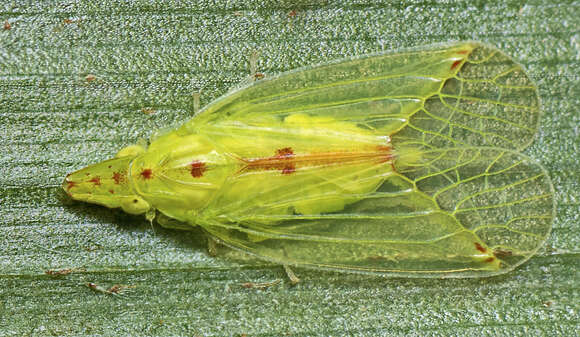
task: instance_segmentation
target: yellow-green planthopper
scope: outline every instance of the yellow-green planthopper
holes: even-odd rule
[[[477,42],[460,42],[364,56],[303,68],[260,80],[233,91],[211,103],[180,127],[152,138],[148,147],[133,145],[121,150],[115,157],[67,175],[62,187],[72,198],[158,219],[161,226],[184,229],[199,225],[218,242],[279,264],[410,277],[480,277],[508,272],[531,257],[547,239],[554,215],[553,187],[546,171],[536,162],[519,152],[533,141],[538,128],[540,105],[537,89],[520,66],[499,50]]]

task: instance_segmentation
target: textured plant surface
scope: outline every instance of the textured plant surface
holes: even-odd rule
[[[3,4],[0,13],[0,95],[1,145],[0,186],[0,335],[274,335],[434,335],[438,334],[479,335],[575,334],[578,326],[578,220],[580,165],[578,160],[580,91],[578,85],[579,63],[578,4],[501,2],[496,4],[467,2],[398,4],[311,1],[300,6],[258,2],[195,3],[139,1],[95,4],[69,2],[31,5],[27,2]],[[146,220],[104,208],[73,202],[59,189],[66,173],[112,156],[119,148],[146,138],[159,128],[180,124],[191,116],[193,92],[201,89],[203,106],[249,76],[248,59],[254,50],[259,50],[258,71],[267,76],[309,64],[379,51],[453,40],[480,40],[497,47],[521,63],[538,87],[542,103],[539,134],[524,153],[545,165],[556,189],[557,214],[548,243],[528,263],[505,275],[485,279],[441,280],[385,279],[380,277],[296,269],[303,282],[294,287],[283,281],[264,290],[243,288],[245,282],[263,282],[286,277],[281,267],[240,257],[222,248],[218,259],[208,256],[202,231],[187,233],[152,227]]]

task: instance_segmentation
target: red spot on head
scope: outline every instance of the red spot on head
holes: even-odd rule
[[[115,184],[119,184],[124,180],[124,176],[119,172],[114,172],[112,178],[114,180]]]
[[[73,181],[69,181],[65,182],[67,183],[67,190],[69,190],[74,187],[77,186],[77,183]]]
[[[461,65],[462,60],[458,60],[456,61],[452,64],[452,65],[450,69],[452,70],[458,66],[460,63]]]
[[[292,148],[288,147],[284,148],[282,148],[277,150],[276,153],[278,157],[285,158],[289,158],[293,156],[294,154]]]
[[[481,252],[484,253],[487,251],[485,247],[483,247],[480,243],[476,242],[474,244],[476,249]]]
[[[457,52],[459,54],[466,54],[470,51],[466,50],[462,50]]]
[[[97,186],[101,185],[101,181],[99,176],[97,176],[93,178],[88,181],[91,182],[96,186]]]
[[[484,261],[484,262],[489,263],[493,262],[495,259],[494,257],[489,257],[489,258]]]
[[[143,178],[144,179],[151,179],[153,175],[153,173],[151,169],[147,168],[148,169],[143,169],[140,174]]]
[[[3,28],[5,30],[9,30],[13,27],[12,26],[8,20],[7,19],[4,23]]]
[[[203,176],[203,174],[206,170],[207,169],[205,163],[202,162],[197,160],[194,160],[191,164],[191,168],[190,172],[193,178],[199,178]]]

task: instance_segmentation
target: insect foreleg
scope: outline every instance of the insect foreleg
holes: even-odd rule
[[[156,217],[156,220],[159,225],[165,228],[170,229],[185,230],[189,230],[187,231],[193,230],[194,226],[192,226],[185,222],[182,222],[167,216],[162,213],[158,213]]]

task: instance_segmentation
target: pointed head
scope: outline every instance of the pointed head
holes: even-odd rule
[[[129,166],[135,156],[125,156],[104,161],[84,168],[75,172],[68,174],[61,186],[72,199],[101,205],[111,208],[121,207],[126,212],[132,214],[142,214],[146,212],[150,209],[150,205],[142,198],[134,193],[128,176]]]

